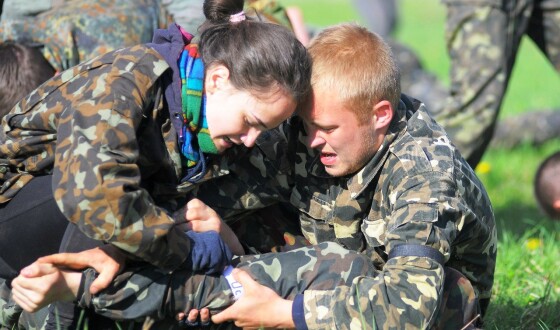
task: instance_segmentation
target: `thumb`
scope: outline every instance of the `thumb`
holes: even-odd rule
[[[244,289],[245,290],[257,283],[256,282],[250,275],[249,273],[243,270],[236,268],[232,270],[232,274],[235,279],[241,284]]]
[[[235,317],[237,313],[236,310],[236,303],[233,304],[233,305],[227,308],[223,311],[214,315],[210,316],[213,323],[218,324],[229,321],[231,321],[235,320]]]

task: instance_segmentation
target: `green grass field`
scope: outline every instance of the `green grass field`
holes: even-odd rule
[[[499,236],[499,247],[493,299],[486,320],[486,329],[560,329],[560,222],[554,222],[543,217],[536,206],[532,191],[532,180],[538,164],[548,155],[560,149],[560,141],[556,140],[539,147],[525,146],[512,150],[490,149],[483,159],[487,169],[478,172],[488,191],[493,204],[498,224]],[[530,40],[526,39],[522,44],[502,108],[500,117],[511,116],[522,112],[538,109],[560,108],[560,77]],[[395,37],[415,50],[428,70],[434,73],[447,85],[449,64],[444,43],[445,9],[439,0],[400,0],[400,24]],[[349,0],[283,0],[286,5],[298,5],[303,11],[306,21],[313,26],[320,27],[345,21],[362,22]]]

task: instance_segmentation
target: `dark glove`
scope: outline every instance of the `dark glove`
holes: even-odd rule
[[[206,274],[221,274],[226,266],[230,264],[233,256],[230,250],[220,237],[218,233],[214,231],[203,232],[199,233],[191,231],[185,232],[191,242],[191,250],[189,256],[185,262],[185,266],[190,269],[198,272],[202,271]]]

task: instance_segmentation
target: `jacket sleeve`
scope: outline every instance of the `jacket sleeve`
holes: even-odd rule
[[[153,73],[146,73],[146,70],[157,70],[156,62],[139,59],[134,67],[130,61],[115,62],[107,71],[97,73],[95,68],[88,72],[89,77],[79,86],[81,77],[66,86],[65,92],[74,95],[66,97],[69,101],[59,120],[58,137],[53,176],[53,186],[56,200],[62,212],[86,234],[91,238],[108,242],[159,267],[170,270],[179,267],[185,260],[191,247],[185,233],[173,226],[175,221],[164,210],[156,205],[147,190],[141,187],[140,156],[136,133],[144,116],[143,109],[153,103]]]
[[[338,287],[333,290],[309,290],[304,292],[304,307],[307,325],[310,329],[335,327],[350,328],[355,325],[366,328],[388,329],[393,328],[429,328],[432,324],[442,297],[444,278],[443,265],[429,257],[407,256],[400,256],[388,260],[376,277],[356,277],[350,287]],[[384,192],[391,200],[385,218],[365,223],[362,229],[369,244],[373,246],[375,239],[368,237],[367,232],[386,232],[381,243],[389,254],[397,245],[412,244],[428,246],[438,251],[447,259],[449,258],[449,247],[457,232],[457,225],[462,221],[465,214],[451,177],[445,174],[429,173],[411,178],[399,184],[391,191]],[[367,228],[372,225],[377,228]],[[327,310],[332,313],[322,313]]]

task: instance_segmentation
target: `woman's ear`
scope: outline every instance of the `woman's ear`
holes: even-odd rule
[[[394,113],[392,106],[390,102],[386,100],[382,100],[374,105],[373,111],[374,117],[373,115],[374,123],[376,128],[388,127],[392,120]]]
[[[221,64],[216,64],[208,68],[206,72],[205,79],[205,83],[204,87],[206,92],[211,94],[219,90],[223,90],[229,86],[229,77],[230,73],[229,69],[225,66]]]

